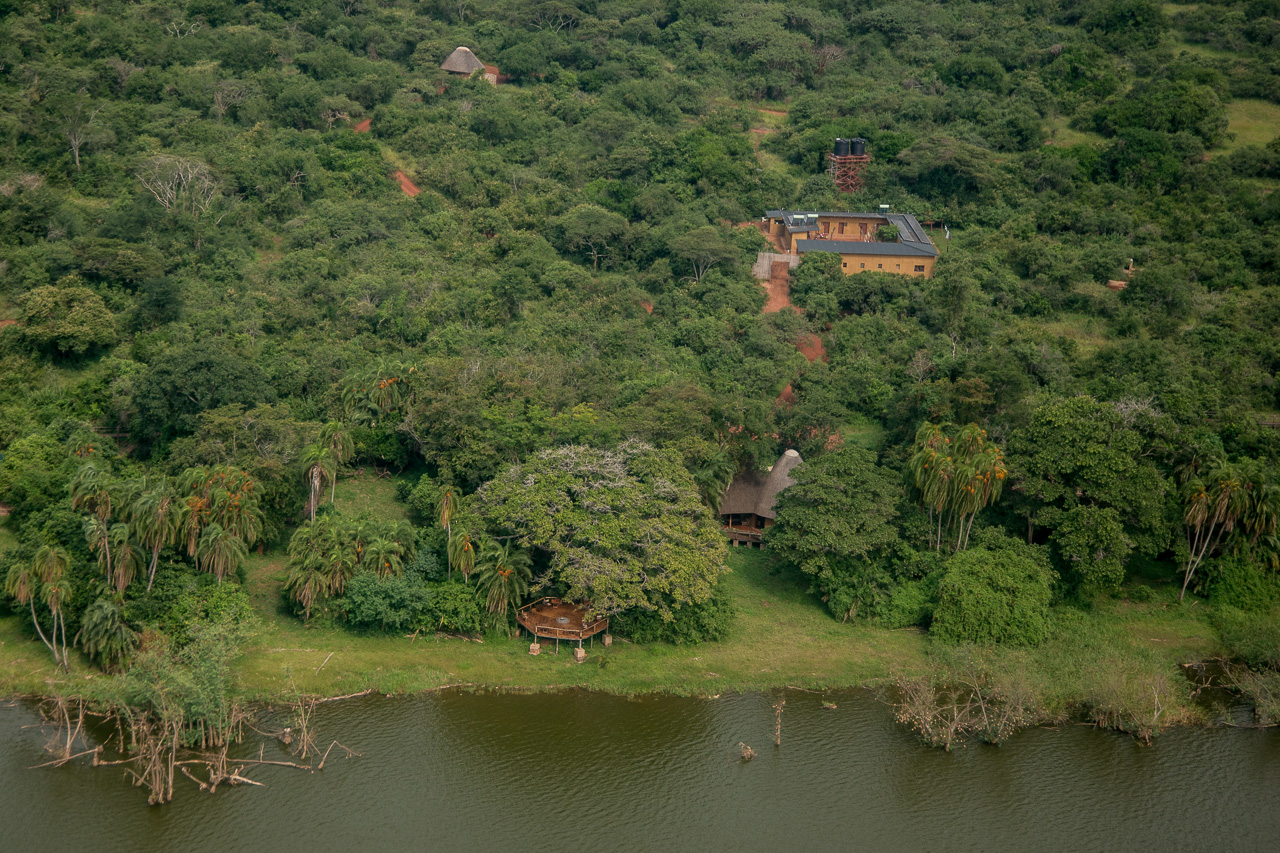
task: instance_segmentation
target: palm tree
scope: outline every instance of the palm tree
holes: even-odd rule
[[[285,585],[294,601],[304,607],[304,618],[309,621],[312,607],[315,601],[326,594],[328,587],[327,566],[321,556],[326,538],[323,524],[306,522],[297,529],[291,538],[288,547],[290,572]]]
[[[304,608],[304,621],[309,621],[313,604],[327,593],[328,585],[326,568],[317,556],[313,555],[292,564],[285,586],[293,600]]]
[[[694,479],[704,500],[713,512],[718,513],[721,500],[737,473],[737,466],[724,450],[716,450],[693,472]]]
[[[123,620],[123,600],[120,595],[99,597],[87,608],[81,619],[81,627],[73,642],[79,645],[89,658],[94,660],[106,671],[118,670],[139,644],[139,635]]]
[[[347,463],[354,453],[354,445],[349,431],[344,424],[335,421],[326,423],[321,432],[320,444],[328,450],[335,471]],[[331,504],[333,504],[336,496],[336,475],[331,480]]]
[[[320,527],[317,552],[324,567],[325,577],[330,595],[339,596],[344,592],[346,581],[352,577],[360,562],[360,558],[353,532],[353,525],[338,516],[328,516],[320,520]]]
[[[454,488],[450,486],[442,486],[440,491],[439,508],[439,515],[440,523],[446,530],[447,543],[446,552],[448,573],[447,577],[450,581],[453,561],[453,540],[451,532],[451,521],[458,511],[458,506]]]
[[[118,486],[113,476],[96,461],[90,461],[81,466],[72,477],[71,484],[72,506],[76,509],[83,509],[94,514],[101,522],[106,522],[111,518],[115,496]]]
[[[83,525],[83,532],[91,551],[96,555],[100,569],[108,579],[112,577],[111,540],[111,526],[95,515],[87,516]]]
[[[53,654],[57,663],[61,663],[57,647],[44,633],[37,617],[34,605],[40,583],[40,576],[34,561],[28,564],[14,564],[10,569],[6,578],[6,593],[20,605],[25,603],[29,605],[33,624],[40,639]]]
[[[527,593],[531,576],[531,563],[528,553],[524,549],[512,548],[511,544],[486,543],[481,552],[478,588],[485,594],[488,612],[505,617],[510,609],[518,607]]]
[[[1248,507],[1248,496],[1234,466],[1225,464],[1207,473],[1204,479],[1196,478],[1189,480],[1183,489],[1185,508],[1184,517],[1189,548],[1187,561],[1184,567],[1184,581],[1179,595],[1182,601],[1194,573],[1204,559],[1214,552],[1224,535],[1231,533],[1241,515]]]
[[[451,565],[457,564],[464,577],[464,582],[469,581],[469,576],[476,564],[476,552],[469,534],[464,533],[455,540],[450,538],[447,547],[447,556]]]
[[[205,528],[200,537],[196,555],[197,568],[213,574],[219,583],[236,569],[247,556],[247,548],[243,540],[232,532],[215,523],[211,523]]]
[[[113,569],[108,573],[108,580],[114,587],[117,592],[122,594],[132,581],[142,564],[142,554],[132,541],[130,528],[124,523],[113,525],[110,531],[110,537],[114,561]]]
[[[148,489],[145,484],[129,509],[130,519],[136,538],[150,553],[147,575],[147,591],[151,589],[154,579],[160,553],[164,547],[175,544],[184,525],[184,517],[191,509],[179,500],[178,496],[167,480],[161,479]]]
[[[70,582],[60,569],[57,574],[43,584],[41,588],[41,597],[44,604],[48,607],[53,618],[53,626],[50,634],[55,644],[59,642],[59,632],[62,649],[61,658],[62,668],[66,671],[69,665],[63,608],[65,604],[72,596],[72,588]],[[55,650],[55,659],[57,654]]]
[[[403,566],[403,549],[399,544],[388,538],[380,536],[369,542],[363,554],[362,564],[370,567],[381,577],[400,574]]]
[[[306,448],[302,455],[302,461],[304,472],[304,478],[310,488],[309,509],[310,519],[314,521],[320,492],[325,481],[334,479],[336,472],[332,456],[327,448],[320,445],[311,445]]]

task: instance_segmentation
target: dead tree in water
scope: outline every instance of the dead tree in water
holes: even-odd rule
[[[781,738],[781,718],[785,705],[786,700],[782,699],[771,707],[775,710],[775,746],[780,748]]]
[[[252,714],[234,704],[223,723],[213,729],[201,724],[189,724],[179,709],[159,713],[126,706],[115,706],[95,713],[82,701],[57,697],[41,706],[45,722],[55,728],[46,748],[55,758],[38,767],[60,766],[78,757],[93,755],[93,766],[121,766],[135,786],[147,789],[149,805],[165,804],[173,799],[174,782],[178,774],[188,777],[204,792],[213,793],[223,784],[265,786],[247,775],[251,768],[265,765],[286,767],[313,772],[322,769],[331,751],[337,746],[348,758],[360,755],[334,740],[314,766],[308,759],[319,756],[310,719],[316,702],[302,699],[295,706],[295,726],[271,734],[287,744],[296,741],[295,752],[303,761],[267,760],[262,745],[256,758],[233,758],[228,754],[232,744],[241,742],[243,725],[251,725]],[[76,743],[84,744],[86,717],[96,717],[114,726],[116,733],[96,747],[75,752]],[[115,737],[115,749],[122,757],[104,762],[100,756]]]

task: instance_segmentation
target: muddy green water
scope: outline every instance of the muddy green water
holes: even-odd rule
[[[210,797],[180,778],[174,804],[155,808],[114,769],[26,770],[42,759],[43,737],[31,706],[0,707],[0,850],[161,851],[497,850],[524,851],[842,850],[876,851],[1280,851],[1280,732],[1220,728],[1168,732],[1149,748],[1124,737],[1077,726],[1025,731],[1002,747],[977,746],[950,754],[923,748],[865,693],[828,694],[838,709],[823,710],[819,695],[788,692],[781,749],[772,745],[774,697],[756,694],[700,700],[660,697],[629,699],[578,693],[533,696],[446,694],[405,699],[366,698],[324,706],[316,713],[321,739],[336,737],[364,754],[360,758],[333,761],[319,774],[263,767],[252,773],[269,787],[225,789]],[[749,763],[738,759],[739,740],[754,746],[760,755]]]

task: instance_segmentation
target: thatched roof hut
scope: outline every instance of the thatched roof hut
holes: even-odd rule
[[[464,46],[458,46],[445,60],[439,68],[448,72],[465,76],[469,76],[477,71],[485,71],[485,66],[470,49]]]
[[[770,520],[776,518],[775,505],[777,496],[781,491],[795,483],[791,472],[803,462],[797,451],[789,448],[767,472],[747,471],[737,476],[727,489],[720,503],[719,512],[721,516],[753,515]]]

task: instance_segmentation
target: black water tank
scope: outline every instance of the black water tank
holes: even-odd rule
[[[860,156],[865,155],[866,151],[866,140],[862,138],[854,138],[850,140],[845,140],[846,146],[851,146],[851,152],[853,155]]]
[[[840,138],[835,139],[834,152],[834,156],[850,156],[851,143],[850,139]]]

